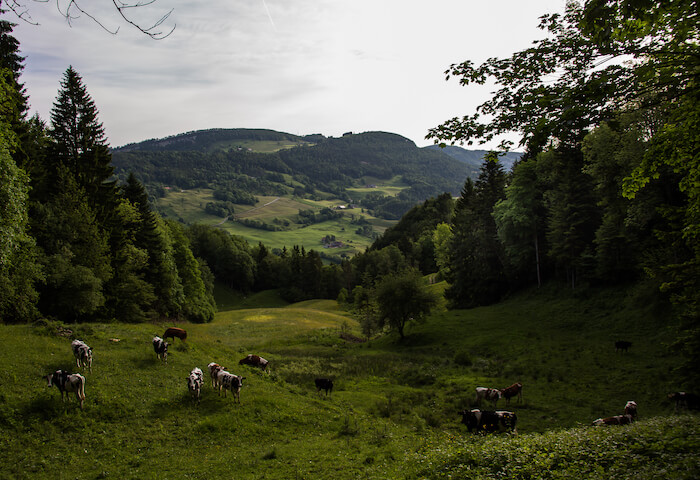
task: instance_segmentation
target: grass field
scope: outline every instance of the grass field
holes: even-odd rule
[[[319,300],[286,305],[271,291],[245,297],[218,287],[217,302],[222,309],[211,324],[178,324],[188,330],[188,340],[171,346],[167,365],[157,361],[150,342],[166,325],[87,324],[67,326],[95,349],[93,372],[85,372],[87,401],[82,412],[73,400],[63,406],[56,390],[47,388],[42,376],[58,368],[76,370],[68,338],[56,336],[52,326],[0,326],[1,385],[0,434],[0,478],[336,478],[623,478],[628,466],[636,478],[697,478],[700,473],[698,416],[676,417],[664,394],[684,387],[671,380],[676,359],[665,347],[673,337],[671,328],[641,294],[621,291],[598,291],[577,297],[551,289],[526,294],[495,306],[464,311],[438,311],[421,324],[411,326],[403,344],[390,334],[361,344],[343,341],[338,334],[348,329],[358,336],[357,323],[333,301]],[[475,386],[503,387],[515,381],[523,382],[523,403],[512,403],[509,408],[519,415],[519,438],[501,435],[486,439],[466,434],[457,411],[473,406]],[[245,377],[240,406],[216,394],[207,381],[198,407],[190,400],[184,379],[194,366],[204,369],[212,360]],[[630,427],[598,429],[586,426],[596,418],[620,413],[627,400],[638,402],[641,422]],[[237,364],[248,353],[258,353],[271,361],[270,375]],[[336,386],[331,396],[318,395],[312,383],[316,376],[334,377]],[[628,354],[615,353],[612,343],[620,337],[634,342]]]
[[[271,224],[274,219],[287,220],[291,222],[288,230],[274,232],[249,227],[231,220],[208,214],[203,210],[207,203],[215,201],[212,189],[198,189],[197,190],[171,191],[164,198],[158,199],[158,210],[167,216],[188,224],[199,223],[212,226],[217,225],[232,234],[242,237],[253,246],[261,242],[271,248],[291,247],[297,245],[310,249],[320,250],[324,248],[320,240],[327,235],[333,235],[347,245],[341,248],[324,250],[327,254],[338,257],[351,256],[366,249],[374,239],[354,233],[359,226],[350,223],[353,217],[363,216],[372,226],[374,231],[379,235],[397,222],[376,218],[359,208],[346,209],[342,218],[306,226],[293,223],[300,209],[320,211],[323,207],[334,207],[343,203],[337,200],[311,200],[288,196],[258,196],[258,203],[254,205],[236,205],[236,218],[258,220]]]

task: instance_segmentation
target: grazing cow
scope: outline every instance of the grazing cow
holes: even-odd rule
[[[623,415],[618,415],[610,417],[604,418],[600,418],[591,423],[593,426],[624,425],[631,424],[634,420],[631,414],[625,414]]]
[[[467,411],[466,410],[459,412],[462,416],[462,422],[466,425],[469,432],[473,430],[477,433],[491,433],[502,430],[509,431],[517,435],[517,417],[514,412],[504,411],[483,411],[478,409]]]
[[[681,407],[689,410],[696,410],[700,409],[700,396],[693,393],[685,392],[675,392],[667,395],[669,399],[674,400],[675,404],[675,411],[678,411]]]
[[[175,337],[179,338],[184,341],[187,337],[187,332],[183,329],[175,327],[171,327],[167,328],[163,335],[163,339],[166,340],[169,338],[173,338],[173,342]]]
[[[615,342],[615,351],[626,352],[627,352],[632,345],[632,343],[628,341],[619,340]]]
[[[201,370],[196,366],[190,373],[189,377],[187,377],[187,382],[188,388],[193,399],[198,403],[200,400],[201,388],[203,384],[203,374]]]
[[[216,389],[218,388],[218,375],[220,371],[226,370],[226,368],[216,363],[212,362],[208,364],[208,367],[212,381],[212,387]]]
[[[72,350],[76,359],[76,363],[78,368],[83,368],[87,365],[91,372],[92,354],[92,348],[80,340],[73,340],[71,344]]]
[[[320,393],[321,389],[325,390],[326,397],[330,393],[332,393],[333,385],[333,380],[326,378],[315,378],[315,384],[317,389],[317,393]]]
[[[637,420],[638,415],[637,408],[637,403],[634,401],[628,401],[625,406],[624,410],[624,414],[626,415],[630,415],[634,420]]]
[[[225,398],[226,396],[226,390],[229,390],[233,393],[234,401],[238,401],[240,405],[240,392],[242,385],[242,381],[245,377],[238,376],[225,371],[221,370],[218,377],[219,389],[223,391]]]
[[[518,402],[522,403],[522,383],[517,382],[501,390],[500,389],[501,395],[505,398],[507,406],[509,403],[511,398],[517,396],[518,398]]]
[[[501,396],[501,391],[497,389],[484,387],[476,387],[476,403],[481,407],[481,401],[485,400],[493,403],[494,408],[496,408],[497,403]]]
[[[239,366],[244,364],[252,366],[261,368],[263,371],[267,371],[269,366],[269,361],[257,355],[252,354],[248,354],[247,356],[239,361]]]
[[[167,363],[167,349],[169,344],[156,335],[153,339],[153,344],[154,350],[157,355],[158,359],[162,359],[163,362]]]
[[[83,408],[85,397],[85,378],[79,374],[71,374],[62,370],[59,370],[47,376],[48,387],[55,386],[58,388],[61,394],[62,401],[65,401],[64,392],[66,400],[68,397],[68,393],[75,392],[77,399],[80,403],[80,408]]]

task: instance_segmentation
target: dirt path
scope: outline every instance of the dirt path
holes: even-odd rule
[[[236,215],[234,215],[234,218],[240,218],[240,217],[249,213],[260,209],[270,205],[274,203],[279,200],[280,200],[280,197],[277,197],[272,200],[262,205],[251,209]]]

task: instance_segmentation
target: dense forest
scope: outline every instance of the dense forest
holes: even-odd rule
[[[700,350],[699,283],[700,227],[698,43],[695,3],[688,1],[634,3],[590,0],[582,6],[571,2],[565,15],[544,15],[541,26],[548,38],[506,59],[491,59],[478,67],[469,61],[451,66],[447,74],[465,84],[493,81],[501,87],[478,110],[492,118],[484,125],[479,114],[450,120],[428,133],[438,143],[488,141],[505,132],[519,131],[526,154],[507,172],[493,151],[485,160],[475,181],[468,177],[455,201],[455,187],[445,178],[466,178],[460,166],[438,152],[422,152],[404,138],[377,133],[330,139],[313,137],[314,146],[301,146],[269,155],[236,150],[182,153],[176,140],[167,152],[129,147],[111,154],[96,109],[79,74],[71,67],[66,70],[48,125],[39,117],[27,118],[27,95],[20,79],[23,61],[9,21],[0,23],[1,102],[0,263],[0,316],[3,322],[28,322],[43,316],[66,321],[139,321],[172,316],[199,322],[212,320],[215,308],[212,293],[214,279],[242,291],[278,288],[286,299],[336,298],[358,309],[366,334],[383,327],[389,315],[382,294],[413,289],[421,274],[448,280],[447,297],[453,307],[470,307],[497,302],[510,293],[556,281],[576,292],[594,287],[634,283],[678,319],[678,342],[673,347],[685,358],[686,373],[697,378]],[[152,211],[142,181],[191,187],[216,181],[222,198],[245,182],[248,194],[280,187],[265,174],[303,174],[314,188],[340,192],[357,174],[381,177],[399,175],[428,201],[417,207],[409,193],[402,207],[390,212],[403,217],[365,252],[338,265],[324,265],[318,252],[296,246],[274,251],[261,244],[253,246],[216,228],[168,222]],[[415,170],[416,162],[428,161],[432,171],[448,175],[426,179]],[[386,159],[398,152],[405,159],[403,171],[394,170]],[[113,156],[119,159],[120,175],[114,176]],[[368,145],[375,150],[371,159],[362,157]]]

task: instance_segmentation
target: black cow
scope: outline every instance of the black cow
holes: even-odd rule
[[[484,411],[477,409],[459,412],[462,416],[462,422],[466,425],[469,432],[473,430],[477,433],[491,433],[503,430],[512,432],[517,435],[517,417],[514,412],[502,411]]]
[[[675,402],[675,411],[678,411],[681,407],[689,410],[696,410],[700,409],[700,398],[697,394],[686,392],[675,392],[668,395],[667,397]]]
[[[316,378],[315,381],[316,388],[319,393],[321,389],[325,390],[326,396],[330,393],[332,393],[333,386],[333,382],[331,379],[325,378]]]
[[[627,352],[632,345],[632,342],[620,340],[619,340],[615,342],[615,351]]]

